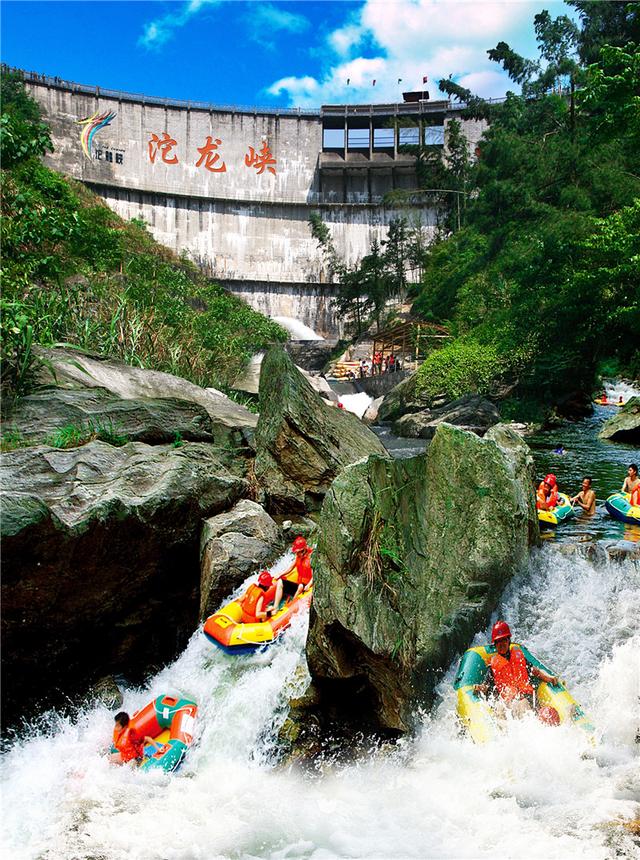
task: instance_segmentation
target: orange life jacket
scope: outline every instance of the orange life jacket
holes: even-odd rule
[[[301,558],[297,561],[298,583],[300,584],[307,585],[312,580],[313,576],[310,560],[311,554],[313,551],[310,547]]]
[[[501,697],[508,703],[520,696],[533,693],[533,688],[530,682],[526,660],[519,646],[511,645],[509,660],[496,653],[491,658],[489,665],[492,672],[495,685]]]
[[[640,483],[630,492],[630,502],[631,506],[640,506]]]
[[[558,502],[558,492],[557,487],[552,487],[548,495],[546,494],[544,486],[544,480],[538,485],[536,507],[540,508],[542,503],[546,503],[547,507],[550,508],[557,506]]]
[[[256,584],[251,584],[241,601],[242,615],[242,623],[257,623],[256,610],[257,604],[260,598],[263,597],[263,609],[271,603],[275,596],[276,588],[274,584],[265,590]]]
[[[304,554],[296,558],[296,566],[292,572],[283,578],[295,584],[302,584],[306,586],[312,580],[313,572],[311,567],[310,558],[314,548],[308,547]]]
[[[143,759],[144,751],[144,742],[138,735],[134,728],[128,726],[123,729],[116,725],[113,732],[113,746],[120,752],[123,763],[136,759]]]

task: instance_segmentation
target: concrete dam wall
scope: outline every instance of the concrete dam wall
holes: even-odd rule
[[[283,111],[245,111],[166,101],[86,87],[35,75],[25,75],[27,87],[39,103],[51,128],[55,151],[47,157],[48,165],[89,185],[124,219],[142,218],[158,241],[178,252],[185,252],[212,276],[260,310],[275,316],[293,316],[326,336],[339,334],[342,327],[331,305],[332,287],[308,222],[311,212],[318,212],[329,227],[338,253],[351,264],[368,253],[372,239],[382,241],[399,210],[382,205],[382,196],[391,189],[416,187],[414,159],[398,153],[398,139],[376,137],[374,112],[370,108],[368,141],[364,147],[362,128],[355,139],[350,135],[348,109],[339,121],[333,111],[327,120],[321,112]],[[414,204],[401,212],[432,234],[436,215],[427,205]],[[335,145],[336,123],[345,125],[343,150]],[[447,122],[443,113],[429,121]],[[358,126],[363,126],[363,116],[357,116]]]

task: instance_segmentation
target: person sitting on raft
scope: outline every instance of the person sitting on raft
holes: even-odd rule
[[[558,493],[556,476],[550,472],[539,485],[537,490],[536,503],[537,509],[547,511],[557,506],[558,502]]]
[[[276,593],[276,585],[269,571],[263,570],[258,577],[257,584],[251,584],[241,599],[242,623],[255,623],[264,621],[275,612],[279,602],[274,600]]]
[[[140,765],[144,756],[144,744],[150,744],[160,751],[164,747],[148,736],[141,739],[134,727],[129,727],[130,717],[127,712],[120,712],[115,715],[115,725],[113,733],[113,745],[118,751],[109,755],[109,760],[111,764],[121,765],[130,762],[134,762],[136,766]]]
[[[532,676],[555,686],[558,682],[557,676],[548,675],[536,666],[528,664],[520,646],[511,644],[511,632],[508,624],[501,620],[493,624],[491,640],[496,652],[489,661],[485,683],[474,685],[474,693],[483,695],[494,694],[514,715],[519,717],[533,710],[533,698],[534,690],[529,677]]]
[[[307,545],[305,538],[299,536],[294,539],[291,550],[295,557],[294,563],[279,577],[274,604],[278,606],[283,596],[287,599],[296,599],[303,591],[307,591],[313,585],[313,574],[310,559],[313,549]]]
[[[638,468],[637,464],[633,463],[628,466],[628,474],[624,481],[622,488],[622,493],[629,493],[631,497],[630,502],[631,506],[640,505],[640,479],[638,476]]]
[[[591,477],[585,477],[582,482],[581,491],[570,499],[571,504],[577,504],[586,514],[593,515],[596,510],[596,495],[592,488],[592,481]]]
[[[603,391],[600,396],[600,400],[602,404],[607,404],[608,402],[606,391]]]

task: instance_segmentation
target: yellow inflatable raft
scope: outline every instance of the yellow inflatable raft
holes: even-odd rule
[[[496,650],[494,646],[479,646],[468,649],[463,656],[453,685],[457,692],[457,714],[462,724],[476,743],[485,743],[498,735],[500,721],[496,717],[490,700],[474,692],[474,685],[484,683],[488,664]],[[595,730],[589,719],[561,681],[556,686],[531,678],[535,691],[535,702],[537,707],[551,707],[557,712],[560,724],[571,722],[584,730],[593,738]],[[536,666],[549,675],[554,675],[552,671],[530,653],[524,646],[517,645],[522,651],[528,664]]]

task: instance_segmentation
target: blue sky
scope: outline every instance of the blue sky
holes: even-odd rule
[[[369,0],[333,2],[271,2],[235,0],[198,0],[130,2],[2,0],[1,56],[4,63],[86,84],[153,95],[239,105],[316,107],[324,103],[387,101],[401,100],[401,90],[421,87],[423,74],[428,76],[431,98],[438,98],[436,80],[449,75],[482,96],[497,97],[514,88],[496,64],[489,62],[485,51],[503,40],[522,53],[535,56],[533,16],[544,7],[554,15],[572,13],[563,3],[526,0],[495,2],[452,0]]]

